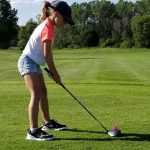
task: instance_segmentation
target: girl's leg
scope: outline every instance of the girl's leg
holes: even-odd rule
[[[48,102],[47,94],[47,90],[45,84],[44,79],[42,74],[40,74],[40,78],[41,92],[40,107],[43,117],[43,121],[44,121],[42,128],[42,130],[62,130],[66,128],[66,125],[59,124],[59,123],[53,120],[50,120]]]
[[[30,101],[28,109],[29,119],[30,125],[30,129],[34,128],[38,128],[38,117],[39,107],[39,103],[41,95],[40,80],[39,74],[37,73],[31,73],[33,74],[28,74],[24,76],[24,78],[27,88],[29,91],[31,95]]]
[[[43,121],[46,123],[50,122],[49,108],[47,95],[47,91],[46,86],[44,80],[43,74],[39,74],[40,80],[41,93],[40,102],[39,104],[41,112],[43,117]]]

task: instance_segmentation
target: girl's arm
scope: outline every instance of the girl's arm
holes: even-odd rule
[[[43,42],[44,46],[44,54],[46,61],[47,64],[50,71],[52,72],[54,81],[59,84],[61,83],[61,79],[59,75],[55,66],[54,60],[53,59],[53,55],[51,47],[51,42],[48,40],[46,40]]]

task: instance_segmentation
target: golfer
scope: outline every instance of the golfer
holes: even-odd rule
[[[74,21],[72,20],[71,13],[71,9],[67,3],[63,1],[60,1],[56,0],[51,3],[45,1],[42,10],[41,17],[44,21],[39,25],[37,27],[32,34],[23,52],[18,61],[18,68],[21,75],[24,79],[26,86],[29,91],[31,95],[29,106],[28,108],[29,120],[30,127],[27,131],[27,135],[26,139],[29,140],[39,140],[37,141],[46,140],[50,140],[54,138],[53,135],[48,134],[43,130],[62,130],[66,128],[66,125],[63,125],[58,123],[50,118],[49,111],[47,95],[47,91],[44,80],[42,72],[40,66],[43,65],[47,64],[48,67],[51,71],[53,75],[53,79],[57,84],[61,84],[61,79],[59,74],[55,66],[54,60],[53,59],[53,55],[51,47],[51,45],[55,38],[54,27],[60,28],[62,27],[67,23],[71,25],[74,25]],[[38,127],[38,115],[39,109],[40,109],[43,119],[43,124],[41,128]]]

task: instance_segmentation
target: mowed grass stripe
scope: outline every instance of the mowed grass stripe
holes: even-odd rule
[[[83,59],[77,60],[79,59],[74,60],[74,59],[69,61],[64,59],[63,64],[61,64],[63,62],[59,61],[58,62],[58,66],[57,64],[59,71],[60,69],[60,72],[65,81],[72,80],[72,82],[81,82],[86,80],[87,81],[89,80],[87,79],[94,80],[92,79],[97,80],[95,79],[94,78],[96,73],[99,69],[99,64],[100,62],[94,59]],[[65,64],[64,62],[65,61]],[[60,67],[59,65],[60,64]]]

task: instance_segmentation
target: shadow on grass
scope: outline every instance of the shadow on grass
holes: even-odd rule
[[[65,129],[61,131],[70,132],[80,132],[84,133],[82,132],[87,133],[93,133],[102,134],[106,134],[106,132],[94,131],[85,130],[75,129]]]
[[[79,140],[84,141],[112,141],[116,140],[125,141],[140,141],[138,142],[146,141],[150,141],[150,134],[146,134],[132,133],[122,133],[120,137],[110,137],[108,134],[108,138],[89,138],[91,137],[87,138],[82,137],[78,138],[55,138],[56,141],[59,140],[57,141],[62,140],[66,140],[81,141]],[[107,134],[106,132],[94,131],[83,130],[75,129],[66,129],[62,131],[67,132],[74,132],[89,133],[103,134]]]
[[[135,141],[150,141],[150,134],[146,134],[134,133],[123,133],[121,137],[123,141],[124,140]]]

